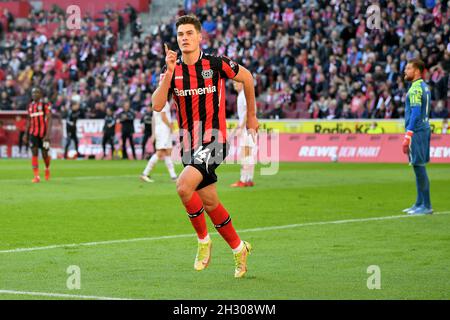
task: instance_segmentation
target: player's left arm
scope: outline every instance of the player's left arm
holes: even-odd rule
[[[51,133],[52,123],[52,119],[51,106],[49,105],[47,105],[45,111],[47,119],[47,130],[46,134],[44,138],[44,142],[47,142],[49,146]]]
[[[246,117],[246,122],[247,128],[251,134],[255,137],[258,129],[258,121],[256,115],[256,103],[254,85],[254,79],[250,71],[243,66],[239,65],[239,70],[237,74],[234,78],[235,81],[243,83],[245,97],[246,97],[247,110]]]

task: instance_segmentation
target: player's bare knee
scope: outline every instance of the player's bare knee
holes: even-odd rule
[[[177,180],[177,184],[176,189],[177,187],[177,192],[179,196],[182,200],[183,202],[185,201],[189,201],[194,191],[185,183],[183,181]]]

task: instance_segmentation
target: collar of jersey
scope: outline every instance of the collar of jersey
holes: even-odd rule
[[[424,79],[420,78],[418,79],[411,83],[413,84],[410,85],[420,84],[423,80]]]
[[[203,56],[203,52],[204,51],[200,50],[200,54],[198,59],[193,65],[197,64],[202,58]],[[181,56],[180,58],[180,62],[181,64],[185,64]]]

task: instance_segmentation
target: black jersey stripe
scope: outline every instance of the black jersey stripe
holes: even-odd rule
[[[217,92],[213,95],[213,105],[214,111],[212,121],[212,128],[216,130],[220,130],[219,115],[220,106],[219,95],[220,91],[221,93],[220,83],[221,77],[219,72],[215,73],[214,74],[214,79],[213,83],[215,84],[217,88]],[[213,134],[213,138],[215,135],[217,134]]]
[[[193,131],[193,125],[192,104],[192,97],[188,95],[184,97],[185,101],[185,108],[187,119],[188,129],[189,133],[194,134]],[[182,64],[183,78],[183,90],[189,90],[191,87],[189,71],[188,67],[186,64]],[[193,146],[193,144],[195,137],[191,137],[191,146]]]

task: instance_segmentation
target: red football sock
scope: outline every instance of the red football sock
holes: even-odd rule
[[[231,219],[226,209],[225,209],[220,202],[216,209],[209,212],[208,213],[217,230],[229,245],[233,249],[237,248],[240,244],[241,240],[234,228],[231,222]]]
[[[39,176],[39,171],[38,156],[32,156],[32,166],[35,178],[37,176]]]
[[[199,239],[204,239],[208,234],[206,222],[204,214],[203,202],[197,192],[194,192],[191,198],[188,202],[184,204],[191,222],[196,232]]]
[[[44,160],[46,169],[49,169],[51,160],[51,158],[52,157],[48,156],[43,158]]]

